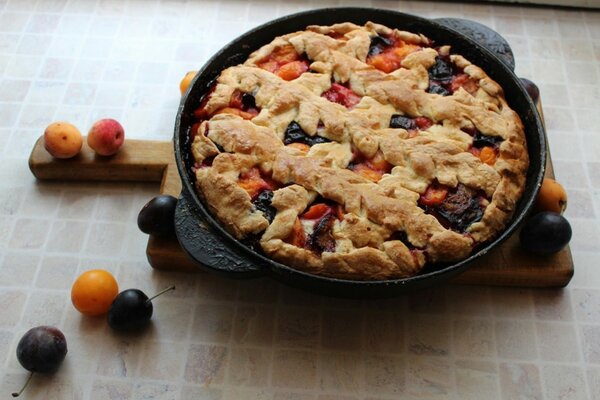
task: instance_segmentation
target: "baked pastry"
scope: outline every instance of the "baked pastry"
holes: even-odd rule
[[[413,276],[429,265],[452,262],[468,257],[477,246],[496,237],[509,220],[524,189],[528,158],[523,127],[518,115],[506,104],[501,87],[482,70],[461,56],[452,54],[449,46],[435,44],[425,36],[370,23],[361,26],[343,22],[332,26],[315,26],[280,37],[251,54],[245,63],[223,70],[194,113],[198,123],[192,127],[192,150],[197,190],[224,227],[238,239],[253,244],[268,257],[305,272],[352,280],[380,280]]]

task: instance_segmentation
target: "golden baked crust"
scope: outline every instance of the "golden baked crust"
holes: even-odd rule
[[[349,279],[378,280],[417,275],[426,263],[451,262],[467,258],[477,244],[490,240],[503,229],[523,191],[528,159],[523,127],[517,114],[507,106],[500,86],[462,56],[450,54],[449,46],[434,48],[427,37],[368,22],[364,27],[344,22],[329,27],[315,26],[277,38],[252,54],[244,64],[225,69],[198,109],[199,125],[192,144],[198,189],[215,215],[237,239],[256,237],[264,254],[287,265],[311,273]]]

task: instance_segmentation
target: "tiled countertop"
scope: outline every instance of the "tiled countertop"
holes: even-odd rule
[[[35,377],[24,398],[31,399],[271,399],[275,400],[426,399],[600,399],[600,253],[598,249],[600,197],[600,13],[493,5],[376,1],[132,1],[0,0],[0,396],[7,398],[28,376],[15,359],[15,347],[22,334],[33,325],[57,325],[67,335],[69,355],[57,375]],[[478,20],[504,33],[515,51],[518,74],[540,84],[556,173],[569,192],[568,217],[575,231],[572,246],[576,267],[575,277],[565,290],[541,290],[448,286],[387,301],[348,301],[310,295],[267,280],[236,282],[201,274],[162,273],[151,270],[145,256],[146,238],[135,225],[138,209],[159,190],[156,185],[47,183],[34,181],[26,161],[33,143],[51,120],[69,120],[85,132],[98,118],[111,117],[122,121],[128,138],[170,139],[179,96],[178,83],[186,71],[197,69],[221,46],[239,34],[268,19],[307,8],[346,4],[394,8],[423,16],[456,16]],[[140,335],[115,335],[102,319],[83,318],[70,304],[69,289],[77,274],[96,267],[113,271],[122,288],[137,287],[149,294],[174,283],[178,288],[156,302],[152,326]]]

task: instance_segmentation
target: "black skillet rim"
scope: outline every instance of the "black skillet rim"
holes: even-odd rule
[[[514,74],[496,55],[471,39],[454,30],[429,19],[396,11],[370,8],[346,7],[338,8],[327,8],[305,11],[281,17],[261,25],[243,34],[226,45],[205,63],[182,98],[177,115],[174,136],[174,146],[177,165],[183,186],[182,194],[190,197],[195,208],[200,211],[201,217],[225,240],[246,255],[263,269],[267,275],[284,273],[313,281],[316,284],[334,284],[353,287],[358,286],[425,286],[427,280],[432,284],[444,278],[448,278],[463,271],[475,260],[483,256],[511,236],[531,209],[544,175],[546,155],[546,143],[544,129],[534,104],[527,94],[520,81]],[[236,239],[224,229],[218,220],[214,218],[198,195],[188,172],[185,157],[187,142],[180,139],[186,136],[189,126],[182,132],[182,114],[191,106],[186,107],[190,94],[197,90],[196,84],[200,77],[212,74],[214,78],[227,66],[245,61],[231,57],[217,67],[213,65],[220,56],[231,49],[242,46],[244,51],[257,49],[265,43],[260,43],[251,49],[242,43],[264,29],[281,22],[314,16],[318,17],[333,12],[341,18],[328,17],[339,22],[354,21],[360,18],[361,13],[376,13],[389,18],[395,17],[412,20],[411,24],[423,24],[429,29],[456,36],[453,40],[459,40],[480,54],[494,64],[493,67],[502,70],[497,74],[505,74],[514,83],[522,98],[527,103],[528,118],[533,120],[532,127],[536,132],[535,137],[540,143],[539,165],[529,166],[524,196],[530,186],[534,185],[528,198],[522,197],[515,207],[515,213],[503,231],[493,240],[484,244],[467,258],[439,269],[407,278],[370,281],[349,280],[311,274],[290,267],[273,260],[253,250]],[[470,61],[477,65],[482,64],[471,57]],[[486,69],[487,73],[492,77],[496,73]],[[435,35],[425,34],[430,37]]]

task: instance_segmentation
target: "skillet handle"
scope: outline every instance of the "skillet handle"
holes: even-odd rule
[[[247,255],[228,244],[228,239],[223,237],[208,226],[208,224],[203,220],[186,190],[184,188],[178,200],[175,212],[175,227],[177,238],[183,250],[203,268],[234,278],[251,278],[261,276],[266,273],[265,269],[252,262]]]
[[[513,52],[507,40],[497,32],[486,26],[478,22],[461,18],[448,18],[439,18],[433,19],[433,21],[458,32],[468,37],[491,51],[513,71],[515,70],[515,61]]]

